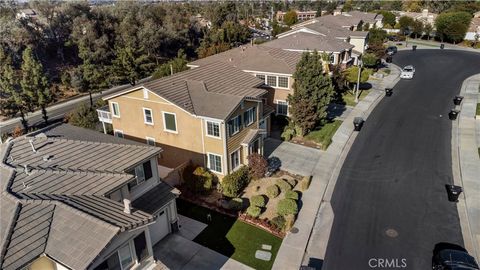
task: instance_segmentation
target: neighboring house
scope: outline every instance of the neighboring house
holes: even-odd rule
[[[429,12],[429,10],[427,9],[423,9],[422,12],[414,12],[396,11],[394,12],[396,16],[396,21],[398,22],[400,18],[400,17],[405,16],[413,18],[414,20],[418,20],[425,24],[429,24],[434,27],[435,20],[438,15],[439,14]]]
[[[271,114],[274,110],[266,104],[267,93],[261,80],[227,64],[217,62],[138,85],[104,98],[109,104],[109,110],[102,113],[111,114],[111,122],[116,136],[160,146],[166,151],[158,161],[162,166],[176,168],[190,162],[198,166],[206,167],[220,178],[247,163],[247,156],[252,153],[263,153],[263,139],[268,133]]]
[[[480,11],[475,13],[473,18],[472,18],[471,22],[464,39],[466,40],[475,41],[480,41]]]
[[[242,70],[247,73],[258,78],[263,81],[266,86],[268,86],[267,104],[274,107],[277,115],[288,115],[288,105],[287,98],[289,94],[293,94],[293,75],[296,69],[297,64],[301,58],[301,52],[289,51],[277,48],[271,48],[267,46],[251,45],[246,45],[191,62],[187,65],[193,68],[202,67],[218,61]]]
[[[1,209],[0,228],[0,269],[58,270],[69,269],[125,269],[155,267],[152,246],[169,233],[177,229],[177,216],[174,189],[161,181],[158,175],[156,160],[162,149],[125,140],[65,124],[60,124],[11,140],[0,146],[1,163],[0,167]]]
[[[317,11],[297,11],[299,10],[295,11],[297,15],[297,20],[299,21],[303,21],[312,19],[316,17]],[[283,22],[284,18],[284,17],[287,12],[282,11],[278,11],[276,15],[276,20],[282,22]]]

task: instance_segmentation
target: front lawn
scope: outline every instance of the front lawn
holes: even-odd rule
[[[305,136],[305,139],[314,141],[315,142],[319,144],[321,144],[323,149],[326,149],[331,142],[331,140],[333,136],[339,127],[342,123],[342,121],[340,120],[335,120],[332,122],[330,122],[324,125],[318,129],[313,131],[312,131]]]
[[[194,239],[195,242],[256,269],[271,269],[277,253],[282,241],[283,240],[265,231],[231,217],[191,203],[181,199],[177,199],[178,213],[209,225]],[[261,250],[262,244],[272,245],[272,257],[270,261],[265,261],[255,258],[255,251]],[[210,215],[211,219],[207,216]]]
[[[342,96],[343,101],[344,101],[347,106],[354,106],[358,103],[355,103],[355,91],[353,90],[349,91],[346,91]],[[360,90],[359,98],[359,102],[360,101],[366,96],[370,93],[370,90]]]

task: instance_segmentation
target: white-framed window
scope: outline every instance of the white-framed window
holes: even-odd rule
[[[265,77],[266,79],[265,75],[261,74],[256,74],[256,77],[264,81],[265,83]]]
[[[155,138],[150,137],[146,137],[146,143],[149,145],[154,146],[156,145],[155,140]]]
[[[241,127],[242,122],[241,115],[239,115],[231,119],[228,123],[229,128],[229,132],[230,136],[232,136],[239,132]]]
[[[288,86],[288,77],[279,76],[278,79],[278,87],[284,88],[288,88],[289,84]]]
[[[256,107],[253,107],[244,112],[244,121],[245,127],[250,125],[251,124],[256,120]]]
[[[112,116],[119,118],[120,117],[120,113],[119,104],[116,102],[111,102],[112,112]]]
[[[147,89],[143,89],[143,97],[144,99],[148,99],[149,98],[149,94]]]
[[[208,153],[208,167],[211,171],[222,174],[222,160],[221,156],[216,154],[210,153]]]
[[[231,153],[230,158],[231,169],[232,171],[236,169],[240,166],[240,148],[235,151]]]
[[[120,261],[121,269],[128,269],[134,262],[133,258],[132,249],[129,241],[129,243],[119,249],[118,252],[119,259]]]
[[[124,134],[122,130],[114,130],[114,135],[115,137],[124,138]]]
[[[212,137],[219,138],[221,137],[220,132],[220,123],[211,121],[206,121],[206,130],[207,136]]]
[[[272,87],[277,87],[277,76],[272,76],[268,75],[267,78],[266,84]]]
[[[128,183],[128,186],[129,190],[140,184],[153,177],[153,173],[152,169],[151,162],[152,161],[148,160],[143,163],[137,166],[132,170],[127,173],[135,175],[135,180],[132,181]]]
[[[164,131],[175,133],[178,133],[177,128],[176,115],[175,113],[165,112],[161,112],[163,113],[163,117]]]
[[[288,102],[279,100],[277,100],[277,107],[276,105],[277,112],[275,112],[279,115],[288,115]]]
[[[147,108],[143,108],[144,119],[144,123],[149,125],[153,125],[153,113],[151,109]]]

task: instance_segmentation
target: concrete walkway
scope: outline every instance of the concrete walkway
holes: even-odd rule
[[[461,111],[458,123],[454,122],[452,133],[452,159],[455,184],[463,187],[464,192],[457,205],[461,223],[465,246],[471,255],[475,256],[477,261],[480,261],[480,164],[480,160],[478,150],[480,146],[480,119],[475,119],[476,110],[476,106],[480,99],[479,89],[480,83],[480,73],[464,81],[460,95],[465,96],[461,106],[457,106]]]
[[[410,50],[412,49],[412,45],[416,45],[418,50],[419,49],[440,49],[440,44],[442,44],[441,42],[433,41],[410,39],[408,41],[408,47],[402,46],[398,46],[398,50]],[[447,43],[443,43],[445,47],[443,47],[447,50],[462,50],[467,51],[476,52],[480,53],[480,49],[476,49]],[[391,45],[395,45],[400,42],[390,42],[388,43],[391,47]],[[405,44],[405,41],[400,43]]]
[[[393,87],[399,79],[400,70],[397,66],[390,64],[391,73],[381,80],[377,79],[369,81],[372,85],[372,91],[361,101],[355,106],[339,128],[332,139],[332,144],[328,147],[327,151],[319,151],[319,157],[316,162],[312,172],[312,182],[309,189],[302,194],[302,207],[298,215],[298,219],[293,226],[299,230],[295,233],[288,233],[283,241],[273,266],[273,269],[298,269],[302,265],[307,265],[321,267],[325,254],[331,228],[333,221],[333,212],[330,203],[330,199],[339,173],[349,149],[357,134],[353,132],[353,118],[357,116],[367,118],[369,114],[384,95],[384,87]],[[299,159],[302,155],[295,157]]]

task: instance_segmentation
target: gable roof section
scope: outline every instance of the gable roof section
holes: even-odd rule
[[[293,74],[297,64],[301,58],[301,53],[297,52],[285,51],[281,49],[255,45],[246,45],[204,58],[192,62],[188,65],[195,66],[203,66],[215,62],[221,62],[242,70],[255,71],[270,73]]]
[[[342,52],[346,50],[352,49],[354,46],[346,42],[341,41],[337,39],[332,38],[313,34],[305,32],[299,32],[293,34],[276,39],[262,44],[261,46],[265,46],[279,48],[286,50],[316,50],[322,52]]]

